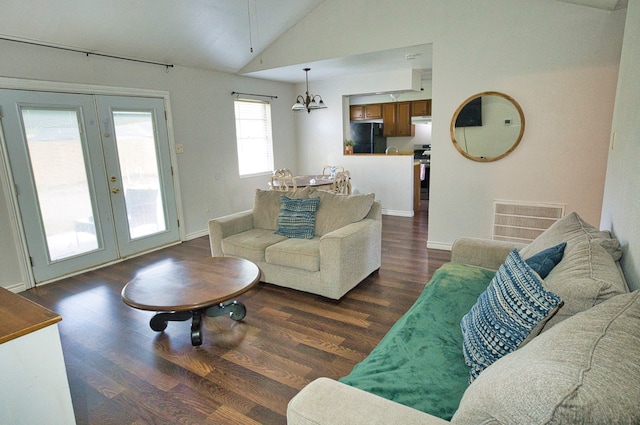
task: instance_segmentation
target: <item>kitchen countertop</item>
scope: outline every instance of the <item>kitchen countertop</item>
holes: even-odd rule
[[[0,344],[7,342],[56,323],[61,320],[61,316],[31,301],[4,288],[0,288],[0,317],[2,317],[2,321],[0,321]]]
[[[365,153],[367,154],[359,153],[349,154],[349,156],[406,156],[410,155],[413,156],[415,152],[411,151],[408,151],[404,152],[391,152],[387,154],[383,153]]]

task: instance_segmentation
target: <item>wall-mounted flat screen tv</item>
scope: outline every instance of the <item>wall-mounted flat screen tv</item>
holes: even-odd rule
[[[455,127],[463,127],[482,126],[482,99],[483,98],[479,97],[468,102],[460,111],[456,119]]]

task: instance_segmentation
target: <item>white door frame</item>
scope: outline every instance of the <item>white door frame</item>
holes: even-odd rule
[[[184,223],[178,167],[173,129],[169,92],[157,90],[104,86],[36,80],[27,80],[14,78],[0,77],[0,88],[8,89],[69,93],[96,95],[112,95],[138,97],[147,97],[162,98],[167,116],[166,120],[169,143],[171,164],[173,171],[172,177],[175,193],[176,206],[179,223]],[[12,291],[19,292],[33,287],[35,280],[30,263],[23,223],[18,212],[18,202],[8,157],[5,138],[0,133],[0,154],[2,162],[0,169],[6,182],[4,189],[7,194],[7,209],[10,215],[9,220],[15,224],[13,232],[17,242],[15,247],[18,252],[21,262],[20,266],[24,278],[23,287],[11,287]],[[180,241],[185,241],[185,226],[180,224],[179,231]],[[105,264],[85,270],[79,271],[73,274],[79,274],[89,270],[104,267]],[[71,275],[40,283],[45,284]],[[108,264],[116,263],[124,260],[120,259]]]

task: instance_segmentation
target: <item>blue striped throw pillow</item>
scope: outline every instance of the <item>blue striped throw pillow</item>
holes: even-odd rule
[[[289,198],[283,195],[281,199],[280,211],[278,217],[278,227],[275,233],[290,238],[313,239],[315,233],[316,212],[321,198],[295,199]]]
[[[485,292],[480,295],[476,303],[460,322],[463,336],[463,352],[466,364],[470,367],[470,382],[474,380],[482,371],[500,358],[516,350],[519,346],[539,324],[546,322],[562,304],[560,297],[549,291],[545,290],[539,277],[521,257],[517,250],[513,250],[508,256],[504,264],[500,266]]]

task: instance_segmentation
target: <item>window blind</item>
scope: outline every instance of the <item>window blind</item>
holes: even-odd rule
[[[240,176],[249,176],[273,171],[273,149],[270,104],[264,101],[241,99],[234,100],[239,172]]]

